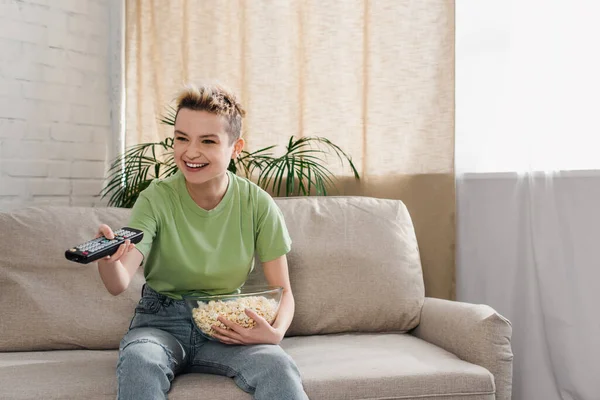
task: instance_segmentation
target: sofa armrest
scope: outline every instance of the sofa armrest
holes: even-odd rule
[[[415,336],[444,349],[454,354],[463,360],[484,367],[493,374],[495,382],[497,400],[510,400],[512,388],[512,367],[513,355],[511,345],[512,326],[509,321],[487,305],[481,305],[431,298],[426,298],[421,311],[420,324],[410,333]]]

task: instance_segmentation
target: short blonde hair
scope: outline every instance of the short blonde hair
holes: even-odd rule
[[[242,119],[246,113],[232,91],[218,84],[206,84],[198,86],[189,83],[178,95],[176,101],[176,107],[177,115],[182,108],[199,111],[206,111],[218,115],[223,116],[227,123],[226,130],[230,138],[230,145],[241,137],[242,129]]]

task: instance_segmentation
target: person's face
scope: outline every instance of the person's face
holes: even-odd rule
[[[227,169],[231,159],[237,157],[243,148],[244,142],[241,138],[231,145],[229,136],[225,129],[226,122],[221,116],[204,111],[185,109],[180,110],[176,118],[174,134],[174,158],[177,166],[182,172],[189,183],[194,184],[201,184],[223,175]]]

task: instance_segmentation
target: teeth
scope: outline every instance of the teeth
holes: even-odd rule
[[[189,167],[192,168],[197,168],[202,167],[206,165],[207,165],[207,163],[199,164],[194,164],[186,162],[185,164]]]

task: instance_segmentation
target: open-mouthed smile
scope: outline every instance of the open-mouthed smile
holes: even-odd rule
[[[184,162],[184,163],[188,170],[196,171],[202,169],[210,164],[208,163],[196,163]]]

